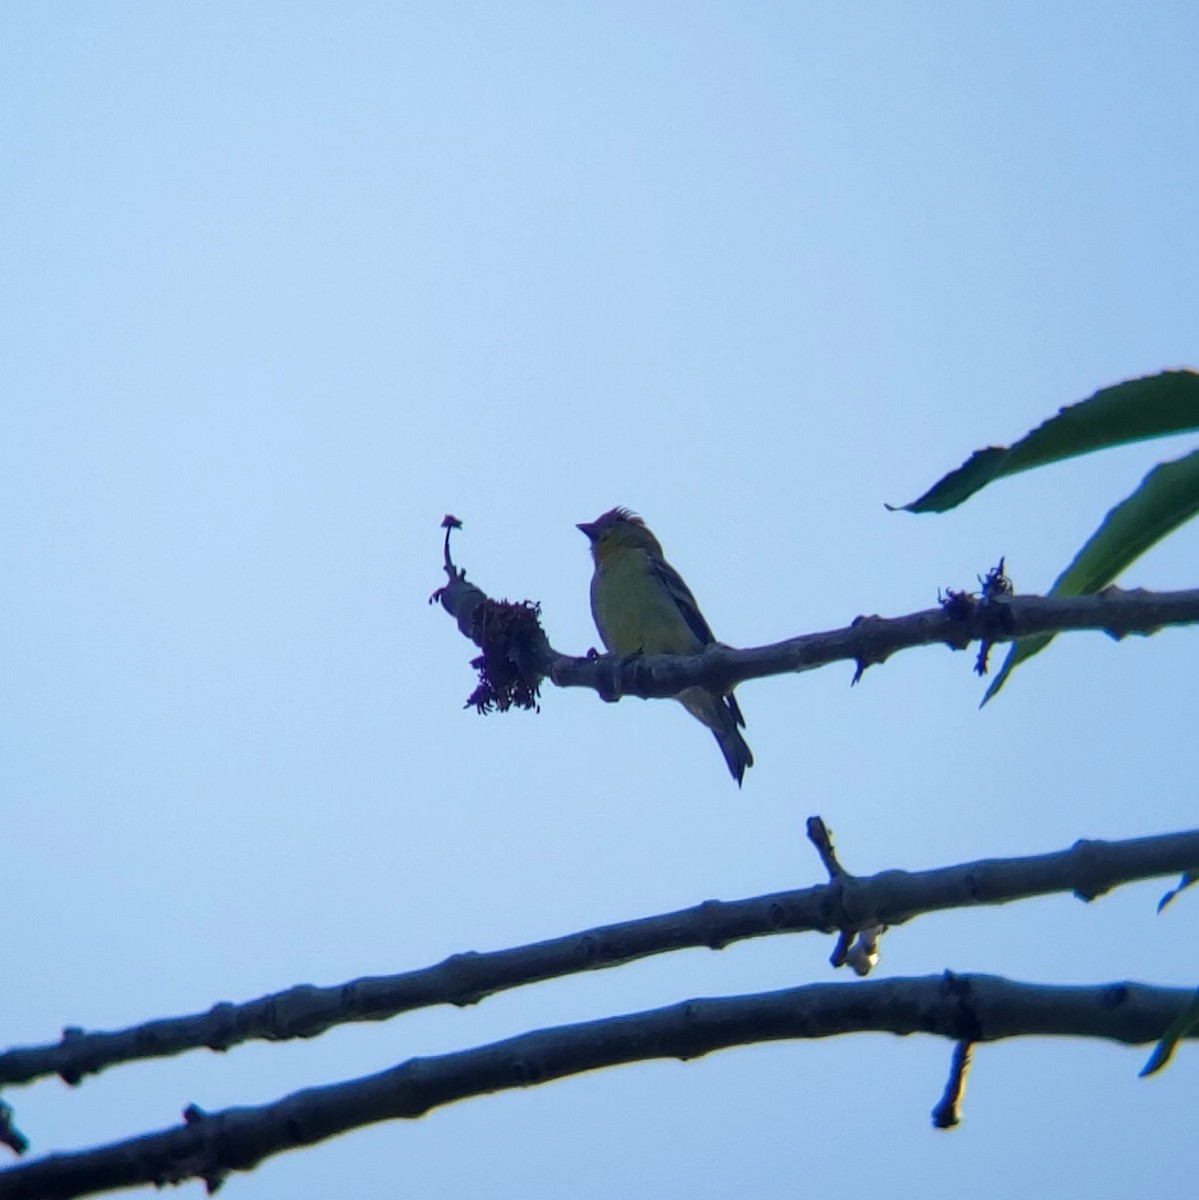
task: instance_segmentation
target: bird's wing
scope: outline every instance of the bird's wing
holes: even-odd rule
[[[653,569],[664,584],[690,629],[705,647],[716,640],[694,597],[681,577],[667,562],[654,556],[650,556]],[[730,691],[723,699],[737,727],[745,727],[745,721],[735,696]]]
[[[665,586],[678,607],[688,626],[704,646],[715,641],[714,634],[700,611],[693,595],[678,573],[665,561],[654,556],[650,556],[652,567]]]

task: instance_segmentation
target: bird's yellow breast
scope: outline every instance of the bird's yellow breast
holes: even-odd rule
[[[615,654],[690,654],[699,652],[703,647],[647,554],[643,550],[619,546],[606,553],[600,547],[591,589],[592,608],[596,623],[607,648]]]

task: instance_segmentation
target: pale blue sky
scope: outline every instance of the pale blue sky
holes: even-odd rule
[[[227,2],[9,5],[0,19],[0,349],[8,400],[0,409],[0,547],[5,634],[0,686],[0,790],[6,812],[3,1043],[45,1042],[65,1024],[113,1027],[288,987],[423,966],[458,950],[499,948],[626,917],[818,881],[803,818],[824,814],[851,869],[918,868],[1194,825],[1193,631],[1118,646],[1096,635],[1061,640],[980,714],[971,654],[903,653],[851,691],[847,666],[741,689],[756,765],[738,794],[710,738],[676,706],[547,691],[540,716],[465,713],[472,650],[427,596],[440,582],[441,515],[462,517],[457,559],[492,595],[540,600],[554,645],[580,654],[592,645],[586,543],[573,525],[619,503],[644,513],[724,640],[743,646],[926,606],[1006,556],[1018,589],[1043,591],[1102,516],[1170,446],[1144,446],[1005,483],[941,519],[887,514],[981,445],[1005,441],[1108,382],[1196,360],[1199,10],[1190,4],[231,4]],[[693,1063],[638,1066],[454,1107],[281,1158],[227,1185],[245,1200],[373,1195],[599,1198],[952,1194],[1119,1198],[1191,1187],[1191,1063],[1138,1083],[1142,1051],[1038,1041],[980,1049],[962,1130],[935,1136],[927,1126],[950,1056],[941,1042],[876,1037],[743,1049]],[[10,1095],[38,1153],[170,1126],[188,1101],[216,1110],[552,1023],[830,977],[827,940],[805,936],[679,956],[286,1045],[117,1069],[72,1092],[52,1080]],[[987,970],[1038,981],[1195,983],[1189,900],[1155,918],[1156,883],[1085,906],[1067,898],[917,922],[885,939],[883,971]],[[1132,583],[1192,587],[1199,535],[1189,529],[1128,572]]]

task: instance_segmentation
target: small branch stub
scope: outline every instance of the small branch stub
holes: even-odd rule
[[[948,1130],[960,1124],[962,1119],[962,1109],[966,1080],[972,1061],[973,1043],[968,1041],[958,1041],[955,1045],[951,1061],[950,1072],[945,1091],[932,1112],[932,1122],[935,1129]]]
[[[832,883],[848,874],[840,864],[837,858],[831,832],[819,815],[808,818],[806,825],[807,836],[814,846]]]
[[[835,968],[847,965],[860,977],[867,976],[880,959],[879,940],[887,925],[871,920],[861,926],[848,923],[844,900],[846,888],[852,887],[854,878],[838,861],[831,832],[820,816],[809,817],[806,827],[807,836],[816,849],[829,876],[830,882],[841,894],[841,919],[847,923],[842,925],[829,963]]]
[[[990,570],[985,577],[979,579],[983,604],[988,606],[994,611],[1001,623],[1008,614],[1003,605],[1005,600],[1015,594],[1012,582],[1005,574],[1005,556],[1001,556],[998,565]],[[980,644],[975,666],[975,673],[984,677],[989,671],[989,655],[993,645],[991,640],[983,639]]]
[[[1005,602],[1015,594],[1012,582],[1005,574],[1005,557],[1001,557],[998,564],[978,579],[981,590],[980,597],[971,592],[947,589],[943,595],[938,591],[938,600],[947,615],[961,622],[973,622],[981,615],[985,624],[992,625],[1000,640],[1008,640],[1012,631],[1011,613]],[[995,640],[985,636],[981,638],[974,670],[980,676],[987,675],[989,668],[989,655]],[[953,648],[962,648],[951,642]]]
[[[13,1125],[14,1113],[12,1108],[6,1101],[0,1100],[0,1144],[6,1145],[18,1156],[24,1155],[28,1149],[29,1145],[28,1139]]]

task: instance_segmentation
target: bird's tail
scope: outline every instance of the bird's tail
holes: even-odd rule
[[[735,698],[732,694],[720,697],[705,689],[696,688],[683,692],[678,698],[690,713],[711,729],[731,774],[740,788],[746,769],[754,764],[753,755],[739,728],[745,723]]]
[[[713,731],[716,740],[723,754],[731,774],[740,788],[746,768],[753,765],[754,759],[752,753],[740,731],[734,726],[726,731]]]

